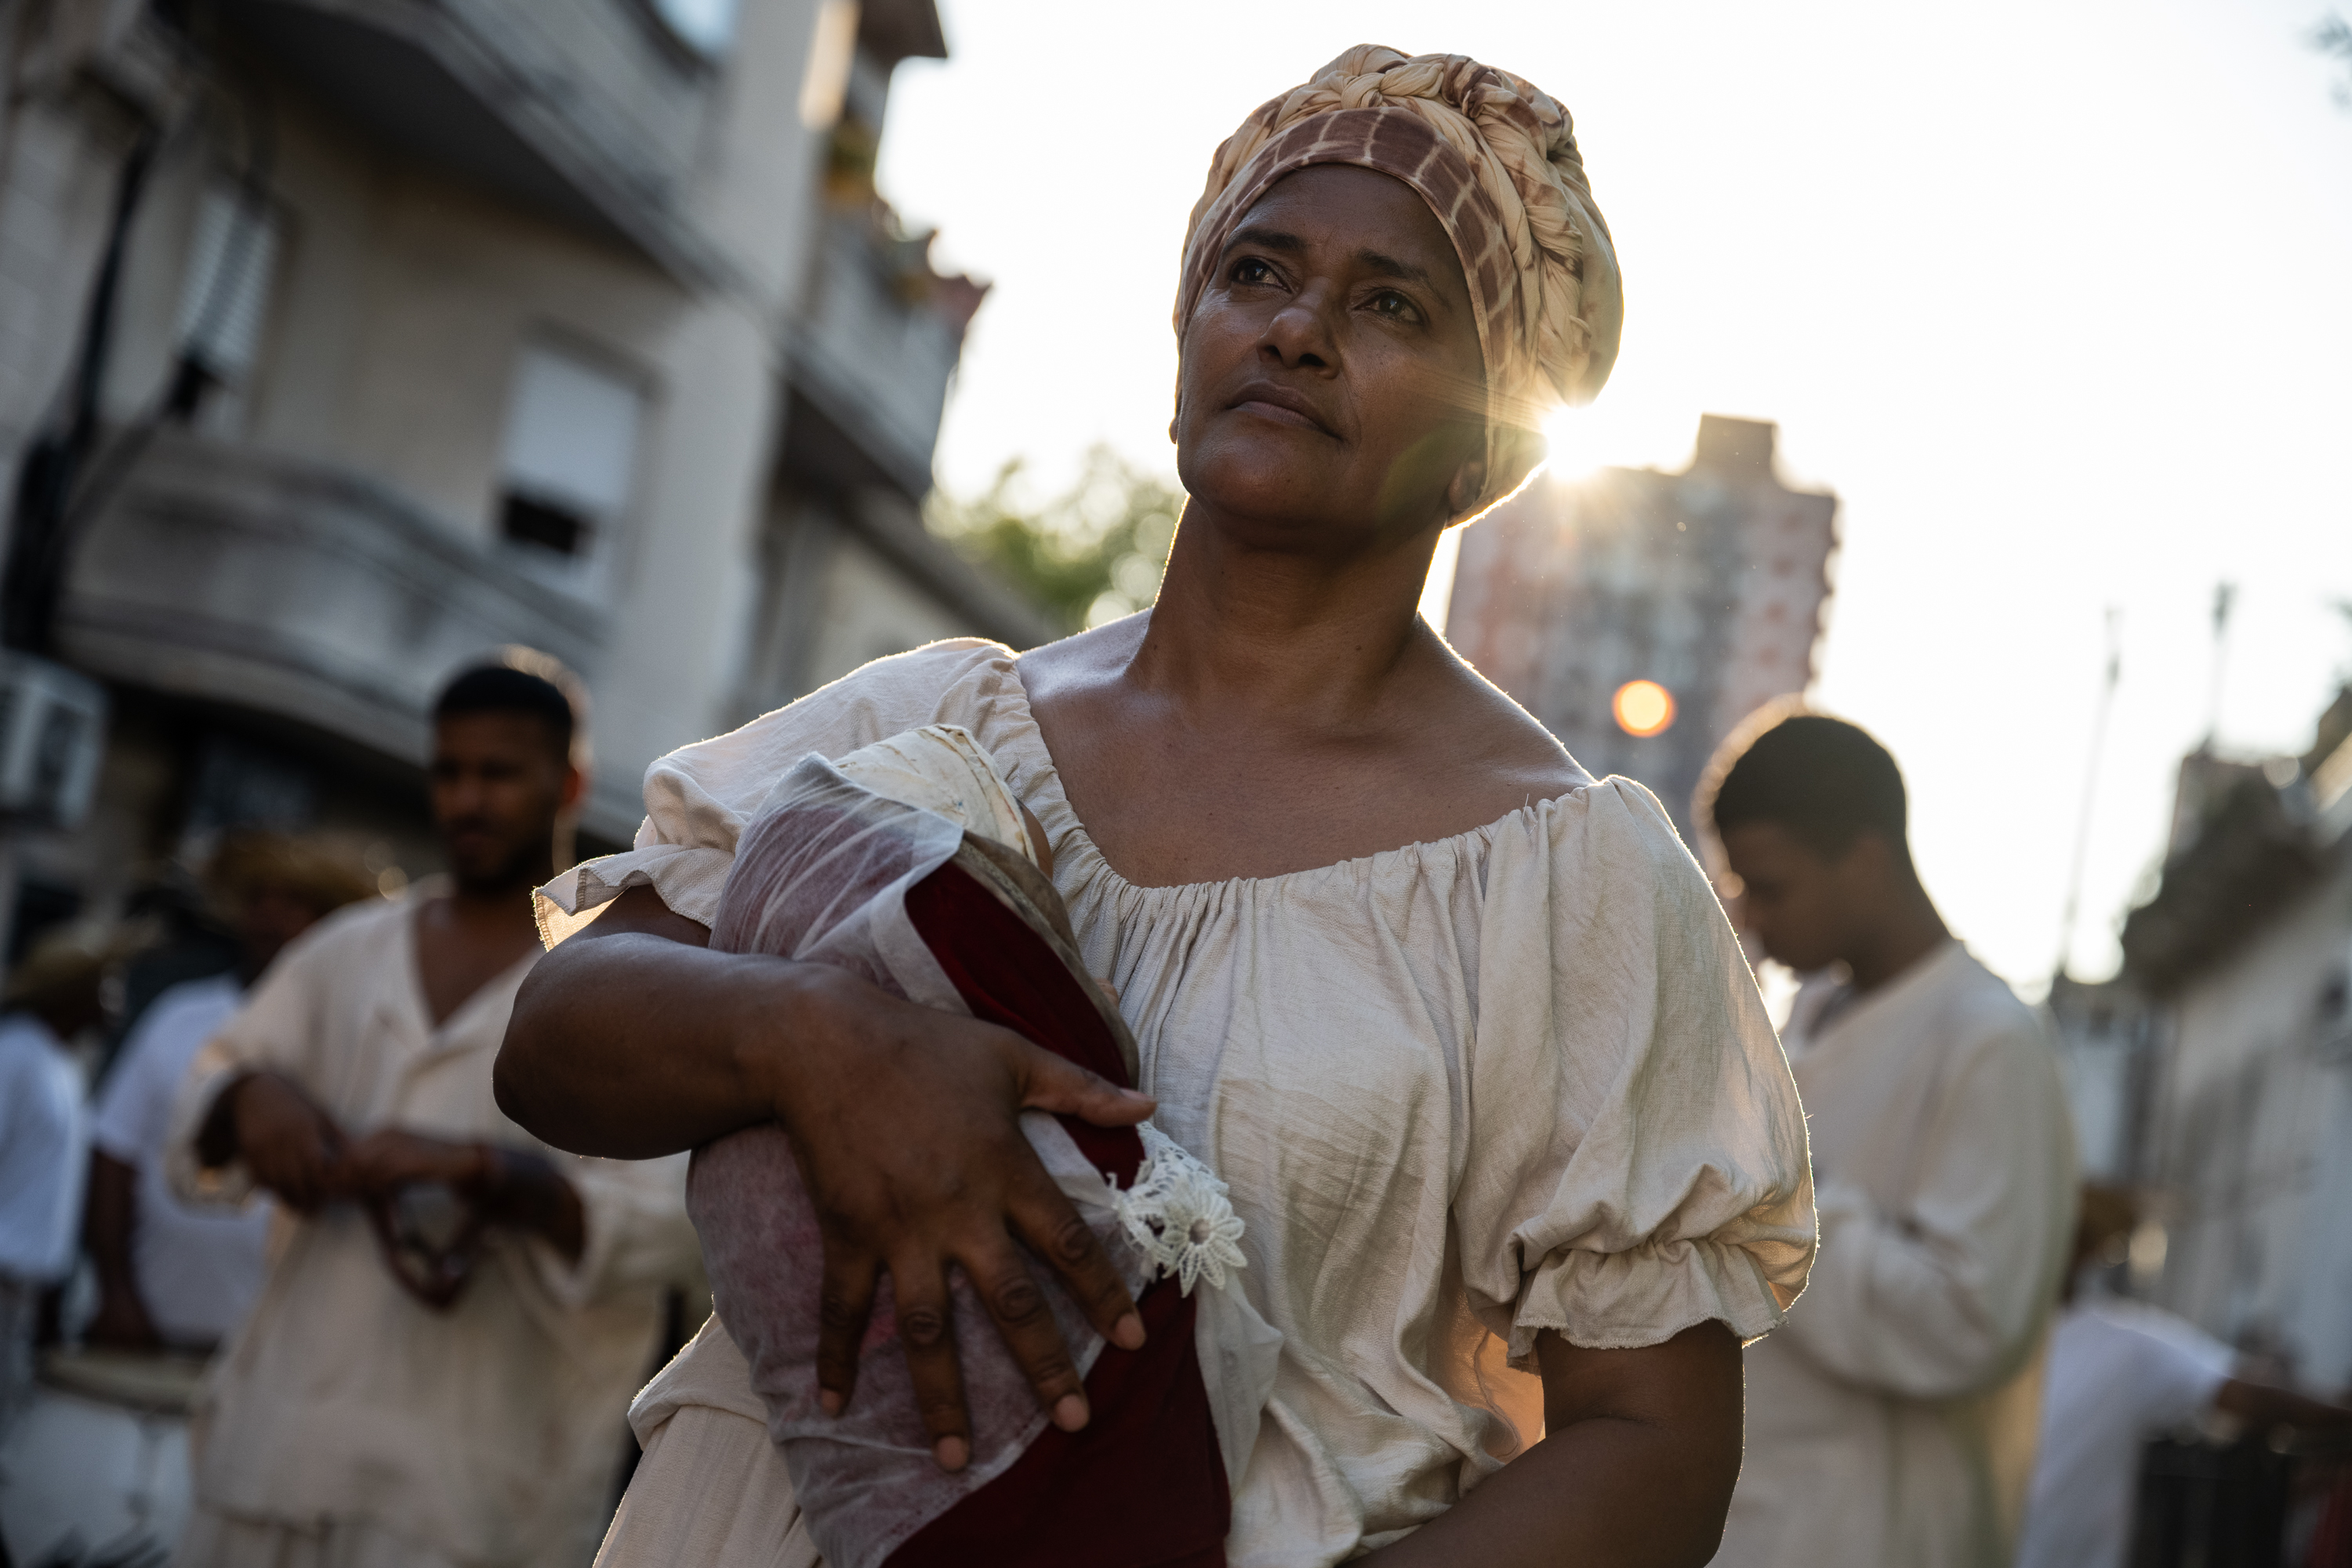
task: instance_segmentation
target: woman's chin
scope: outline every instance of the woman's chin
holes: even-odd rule
[[[1345,510],[1344,497],[1353,492],[1343,476],[1330,471],[1332,465],[1313,461],[1316,453],[1277,448],[1275,443],[1220,444],[1223,449],[1199,454],[1181,468],[1186,489],[1194,501],[1212,512],[1265,522],[1295,522],[1307,525]]]

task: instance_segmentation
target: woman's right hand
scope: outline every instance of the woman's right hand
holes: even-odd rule
[[[553,1145],[584,1154],[639,1159],[688,1148],[772,1118],[786,1129],[820,1219],[824,1247],[819,1384],[827,1408],[845,1408],[854,1391],[857,1352],[882,1275],[891,1277],[899,1335],[936,1457],[951,1470],[969,1458],[971,1432],[950,1324],[950,1267],[961,1268],[1052,1419],[1070,1430],[1087,1419],[1082,1380],[1016,1238],[1055,1272],[1098,1332],[1127,1349],[1142,1343],[1141,1319],[1102,1245],[1046,1173],[1017,1125],[1024,1109],[1076,1115],[1102,1126],[1134,1124],[1152,1105],[1003,1028],[909,1004],[838,969],[707,950],[708,930],[669,912],[650,889],[633,889],[534,967],[520,991],[495,1071],[499,1104],[513,1120]]]
[[[1104,1127],[1132,1124],[1148,1115],[1152,1103],[1003,1028],[909,1004],[842,971],[803,966],[804,1005],[792,1038],[768,1049],[777,1118],[788,1132],[821,1223],[824,1258],[818,1372],[822,1403],[836,1414],[854,1394],[858,1351],[883,1273],[892,1279],[897,1324],[923,1417],[940,1465],[957,1470],[969,1458],[971,1436],[950,1321],[950,1265],[961,1267],[1056,1426],[1074,1432],[1089,1417],[1082,1381],[1037,1281],[1013,1244],[1016,1238],[1056,1272],[1091,1323],[1111,1342],[1131,1350],[1143,1343],[1142,1322],[1118,1274],[1096,1236],[1046,1173],[1017,1124],[1024,1109],[1075,1115]]]

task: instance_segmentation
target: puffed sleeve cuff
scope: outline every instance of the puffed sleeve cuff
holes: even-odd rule
[[[656,843],[579,864],[536,890],[535,904],[542,943],[551,948],[589,924],[604,907],[632,887],[651,886],[672,911],[706,925],[713,924],[733,856],[731,849],[709,846]]]
[[[217,1038],[203,1047],[191,1063],[176,1094],[163,1152],[165,1180],[175,1196],[192,1205],[212,1207],[239,1207],[256,1192],[256,1183],[241,1159],[218,1167],[203,1166],[197,1155],[197,1141],[220,1093],[251,1066],[236,1058]]]
[[[1704,1238],[1649,1243],[1626,1252],[1602,1253],[1576,1249],[1557,1252],[1529,1276],[1507,1335],[1510,1365],[1535,1373],[1534,1347],[1539,1331],[1553,1330],[1579,1347],[1625,1350],[1660,1343],[1706,1320],[1724,1322],[1744,1344],[1781,1325],[1802,1281],[1810,1247],[1798,1239],[1761,1248]]]

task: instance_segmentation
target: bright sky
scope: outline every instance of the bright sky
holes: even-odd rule
[[[2352,626],[2331,605],[2352,596],[2352,116],[2330,97],[2341,71],[2305,45],[2324,0],[2159,0],[1932,7],[1853,4],[1396,4],[1107,6],[1060,0],[940,0],[954,59],[900,70],[880,179],[910,220],[941,227],[938,258],[995,284],[973,328],[939,451],[942,482],[968,493],[1017,456],[1050,484],[1096,440],[1171,473],[1171,298],[1181,228],[1215,145],[1249,110],[1355,41],[1469,53],[1528,75],[1570,107],[1628,280],[1628,321],[1615,378],[1583,423],[1579,460],[1680,468],[1703,411],[1777,420],[1788,477],[1839,492],[1843,545],[1815,698],[1879,732],[1906,768],[1923,874],[1953,924],[1997,970],[2037,989],[2054,956],[2111,606],[2120,613],[2123,673],[2093,812],[2075,973],[2112,973],[2116,923],[2163,846],[2175,762],[2206,730],[2214,584],[2239,584],[2219,730],[2225,751],[2301,751],[2338,677],[2352,674]]]

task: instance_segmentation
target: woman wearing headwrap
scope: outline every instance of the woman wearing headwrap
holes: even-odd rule
[[[671,1152],[773,1121],[789,1136],[823,1233],[817,1405],[852,1420],[872,1351],[892,1334],[936,1461],[953,1473],[975,1457],[957,1352],[997,1339],[1074,1451],[1086,1447],[1099,1369],[1139,1350],[1160,1283],[1132,1295],[1118,1262],[1015,1128],[1024,1108],[1108,1128],[1150,1121],[1230,1186],[1246,1303],[1282,1336],[1272,1389],[1237,1468],[1223,1546],[1170,1538],[1150,1508],[1129,1510],[1081,1556],[1031,1552],[1084,1497],[1041,1500],[998,1562],[1280,1563],[1700,1563],[1712,1552],[1740,1457],[1740,1342],[1774,1326],[1803,1282],[1814,1232],[1802,1125],[1790,1080],[1727,921],[1654,799],[1627,780],[1591,780],[1538,726],[1456,658],[1414,611],[1437,536],[1516,489],[1537,459],[1541,416],[1598,391],[1618,341],[1618,274],[1563,111],[1528,82],[1467,59],[1359,47],[1260,110],[1220,150],[1185,246],[1176,317],[1181,361],[1172,435],[1190,501],[1153,610],[1027,654],[963,640],[880,661],[784,710],[656,763],[637,847],[550,885],[551,934],[597,915],[533,972],[499,1066],[509,1111],[557,1145],[625,1158]],[[1142,1100],[1007,1029],[912,1005],[838,967],[707,946],[739,849],[791,771],[926,725],[965,731],[1043,828],[1079,961],[1110,983],[1137,1046]],[[632,1412],[647,1450],[604,1550],[608,1564],[815,1561],[787,1475],[727,1328],[712,1324]],[[886,1279],[893,1313],[868,1327]]]

